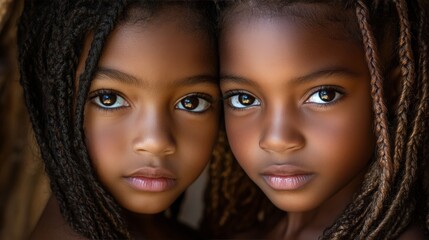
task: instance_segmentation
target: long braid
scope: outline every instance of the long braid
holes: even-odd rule
[[[378,165],[379,163],[381,169],[380,176],[380,182],[379,191],[375,192],[374,199],[371,206],[372,210],[364,221],[361,232],[361,236],[366,236],[374,226],[373,224],[376,219],[380,218],[384,207],[384,203],[391,190],[392,180],[392,173],[393,169],[391,156],[387,117],[387,110],[383,98],[383,80],[380,69],[376,42],[369,23],[369,11],[365,4],[360,0],[358,0],[356,4],[356,14],[358,18],[360,27],[362,32],[364,47],[368,63],[368,67],[371,74],[371,93],[373,101],[374,119],[375,119],[374,128],[377,139],[376,143],[377,149]]]
[[[366,175],[365,180],[362,187],[362,192],[356,196],[353,202],[349,204],[342,215],[337,219],[334,224],[325,230],[321,239],[344,239],[345,237],[356,238],[361,234],[361,230],[356,226],[361,226],[371,210],[372,205],[371,198],[375,193],[379,185],[372,180],[378,176],[378,166],[375,164],[373,164]]]
[[[415,204],[413,199],[409,199],[410,186],[414,183],[416,175],[416,162],[418,150],[416,149],[415,142],[410,146],[409,141],[405,149],[404,141],[407,137],[408,113],[410,110],[410,100],[411,94],[414,84],[414,62],[412,54],[410,28],[406,7],[403,2],[396,1],[400,25],[400,41],[399,56],[403,81],[402,91],[399,103],[398,112],[399,119],[395,139],[394,171],[395,176],[400,167],[405,173],[396,176],[396,185],[399,185],[392,194],[393,201],[387,207],[386,214],[370,237],[374,237],[387,225],[391,222],[396,226],[399,221],[404,222],[410,222],[405,217],[411,217],[407,213],[414,211]],[[403,162],[403,152],[406,151],[406,157]],[[402,218],[397,218],[399,212]],[[400,232],[405,226],[395,232]],[[409,140],[416,140],[414,137]]]
[[[79,80],[76,103],[76,107],[74,127],[74,136],[76,136],[73,142],[74,149],[81,149],[76,154],[81,159],[86,159],[83,164],[87,165],[84,169],[92,170],[86,148],[84,144],[83,119],[84,106],[89,89],[91,80],[97,66],[107,35],[111,32],[114,27],[116,22],[123,10],[125,3],[124,1],[116,1],[111,9],[103,17],[100,22],[98,27],[94,32],[94,36],[85,66],[85,70]],[[87,198],[91,200],[91,204],[87,204],[88,208],[82,211],[89,211],[92,209],[94,215],[99,219],[105,219],[108,223],[105,227],[95,224],[100,235],[111,234],[112,230],[116,230],[115,237],[129,237],[118,206],[111,197],[107,198],[105,190],[100,185],[92,171],[86,171],[83,176],[87,178],[86,183],[95,183],[81,189],[88,191],[86,192]],[[87,201],[84,198],[80,201]],[[110,237],[113,236],[105,235]]]
[[[418,47],[419,61],[414,63],[419,70],[419,81],[415,84],[410,84],[413,88],[415,93],[409,95],[414,97],[413,102],[416,102],[411,106],[408,114],[412,113],[415,117],[412,125],[408,128],[412,132],[408,135],[406,149],[405,166],[400,167],[406,171],[404,171],[403,178],[399,184],[399,191],[392,205],[396,207],[396,211],[389,211],[385,219],[396,219],[398,222],[400,218],[402,225],[396,228],[390,228],[399,232],[407,227],[407,222],[409,222],[410,214],[415,211],[416,200],[410,196],[410,192],[415,195],[415,189],[408,186],[414,186],[422,172],[417,166],[424,166],[424,161],[422,153],[422,148],[424,145],[424,136],[427,132],[427,128],[423,121],[427,118],[428,106],[428,96],[427,92],[428,88],[427,77],[427,42],[426,44],[427,38],[424,38],[422,29],[427,29],[425,15],[425,8],[417,6],[417,10],[413,13],[418,17],[418,26],[415,27],[418,29]],[[405,83],[406,82],[415,80],[413,79],[404,78]],[[395,217],[393,216],[406,216],[408,219]],[[397,10],[403,11],[403,7]],[[419,181],[423,181],[421,177]],[[401,212],[398,215],[397,211]]]
[[[76,211],[76,213],[71,213],[72,218],[68,220],[73,223],[76,222],[76,218],[85,214],[91,213],[92,216],[99,220],[106,219],[97,224],[93,224],[91,219],[81,218],[82,225],[74,227],[79,230],[88,232],[83,234],[92,238],[105,237],[120,237],[127,236],[127,233],[123,226],[122,219],[119,218],[120,215],[117,208],[109,207],[103,207],[106,203],[103,196],[104,192],[95,179],[94,174],[90,171],[90,162],[87,155],[79,154],[80,152],[76,153],[79,157],[76,159],[86,159],[85,161],[77,163],[69,168],[72,169],[77,169],[79,164],[83,164],[86,171],[81,174],[86,178],[89,178],[84,182],[93,184],[88,184],[88,187],[84,186],[79,187],[74,191],[88,191],[81,194],[86,198],[73,199],[73,203],[77,205],[84,205],[87,209],[75,206],[69,208]],[[111,18],[109,26],[103,28],[103,21],[99,25],[100,30],[95,30],[101,33],[99,37],[100,38],[94,37],[93,41],[93,45],[87,59],[86,68],[94,69],[94,66],[88,66],[88,62],[97,62],[102,50],[103,49],[94,47],[98,42],[101,47],[108,33],[113,29],[115,19],[117,19],[119,14],[122,10],[123,3],[119,2],[121,5],[117,6],[111,10],[113,14],[106,14],[105,18]],[[62,139],[67,142],[67,151],[71,148],[72,144],[70,144],[68,140],[70,126],[63,125],[62,135]],[[79,108],[79,99],[81,99],[85,96],[78,93],[78,97],[76,105],[76,118],[79,119],[79,111],[83,112],[83,108]],[[112,236],[111,230],[107,230],[112,226],[119,231]],[[60,111],[60,108],[56,112],[63,117],[69,115]],[[83,142],[78,133],[74,139],[75,143],[79,139]],[[79,83],[79,88],[84,87],[89,88],[89,85],[85,86],[81,83]],[[70,206],[71,202],[65,202],[63,207]],[[73,83],[75,79],[70,79],[69,84]],[[87,149],[83,147],[77,148],[75,144],[75,149]],[[116,214],[116,219],[111,217]],[[106,222],[107,226],[103,226],[104,222]],[[77,119],[75,123],[79,124]],[[77,174],[73,174],[78,178]],[[93,189],[87,190],[89,187]],[[95,54],[90,53],[95,51]],[[60,104],[56,106],[60,107]],[[76,69],[75,67],[71,69]],[[107,210],[106,208],[111,208]]]
[[[399,160],[403,158],[404,150],[404,138],[406,137],[408,118],[407,113],[409,108],[411,95],[410,92],[414,83],[415,70],[413,65],[414,59],[411,47],[411,36],[409,22],[405,3],[401,0],[394,0],[397,10],[399,18],[400,26],[399,52],[399,56],[402,76],[405,80],[403,83],[402,90],[400,97],[398,109],[396,114],[398,118],[397,128],[395,136],[395,150],[394,154],[395,172],[397,172],[399,167]]]
[[[217,211],[222,205],[221,198],[218,193],[221,192],[222,176],[215,173],[222,172],[225,176],[224,165],[228,162],[233,161],[230,154],[228,154],[228,147],[226,138],[225,133],[221,131],[218,138],[218,142],[214,150],[213,154],[213,158],[209,166],[209,177],[208,184],[206,189],[205,198],[205,210],[204,217],[201,227],[204,232],[208,232],[212,231],[211,227],[213,226],[222,225],[219,219],[220,219],[219,215],[223,213]]]
[[[403,166],[406,170],[406,174],[407,178],[400,181],[399,186],[401,188],[398,192],[392,204],[388,204],[387,214],[372,232],[368,237],[364,232],[361,236],[369,239],[373,239],[383,236],[395,237],[405,229],[408,225],[409,220],[412,212],[413,212],[415,207],[413,202],[408,202],[409,196],[408,198],[409,191],[407,186],[413,184],[413,180],[415,175],[413,169],[415,169],[415,159],[418,157],[412,156],[411,157],[409,153],[416,155],[417,149],[411,149],[407,148],[407,156],[406,158],[407,166]],[[396,166],[398,166],[394,168],[397,170],[401,164],[402,165],[400,161],[394,161]],[[384,229],[389,229],[389,234],[383,233]],[[351,225],[344,222],[341,226],[347,225]],[[347,234],[341,236],[346,236],[350,237],[351,235]],[[348,214],[347,210],[345,215],[349,215]],[[385,225],[389,225],[389,227],[385,227]],[[412,137],[411,137],[411,139],[417,139]],[[356,202],[359,198],[354,201]],[[360,232],[360,228],[358,228]],[[406,190],[402,189],[405,188]]]
[[[73,137],[71,114],[74,92],[75,71],[85,35],[96,22],[100,23],[99,32],[103,32],[100,37],[104,40],[97,39],[93,41],[102,43],[113,27],[116,20],[123,10],[124,2],[106,3],[93,9],[89,9],[90,4],[78,6],[71,6],[72,2],[63,1],[46,5],[28,4],[21,20],[21,36],[29,36],[23,42],[20,54],[21,66],[29,68],[21,71],[22,75],[21,81],[26,93],[27,104],[42,154],[43,159],[45,159],[45,167],[51,179],[51,187],[57,198],[62,212],[71,227],[84,236],[90,238],[98,239],[103,238],[129,238],[129,234],[119,214],[119,207],[111,200],[106,204],[105,192],[101,187],[93,174],[88,155],[84,156],[73,153],[73,142],[79,138]],[[101,7],[109,7],[108,13],[102,17],[110,19],[110,27],[104,27],[97,16],[98,12],[106,12]],[[91,50],[99,53],[88,56],[88,61],[97,62],[102,48]],[[25,26],[30,19],[38,22],[39,29]],[[39,12],[47,8],[51,8],[45,16]],[[75,7],[73,11],[68,14],[66,10],[71,7]],[[39,52],[32,60],[31,52]],[[33,69],[28,61],[36,61]],[[38,109],[46,109],[45,113],[39,113]],[[61,25],[53,23],[55,19],[60,23],[66,23]],[[41,77],[34,79],[32,72]],[[40,84],[41,79],[47,83]],[[36,45],[36,39],[41,39]],[[37,99],[41,97],[45,96],[44,99]],[[45,28],[42,32],[41,26]],[[47,46],[50,41],[51,46]],[[86,177],[86,181],[81,180]],[[98,196],[95,200],[93,196]]]

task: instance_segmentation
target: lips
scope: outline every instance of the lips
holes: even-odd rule
[[[170,171],[163,168],[159,168],[146,167],[138,169],[125,178],[128,184],[133,188],[139,191],[155,192],[159,192],[166,191],[172,188],[176,185],[176,178],[174,174]]]
[[[308,171],[298,166],[294,165],[290,165],[284,164],[286,165],[272,165],[265,169],[262,173],[263,178],[268,185],[275,190],[289,190],[287,191],[297,190],[303,187],[312,180],[315,174]]]

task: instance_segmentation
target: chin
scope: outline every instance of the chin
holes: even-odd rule
[[[130,203],[128,204],[120,204],[123,206],[129,211],[132,212],[139,214],[156,214],[164,211],[169,208],[173,201],[168,201],[165,199],[162,200],[156,199],[148,201],[148,200]]]
[[[155,214],[160,213],[167,209],[169,206],[169,205],[167,206],[145,206],[133,207],[125,208],[129,211],[138,214]]]
[[[318,204],[314,202],[311,202],[311,201],[310,197],[302,198],[293,197],[289,196],[283,196],[279,195],[277,196],[273,196],[267,195],[267,196],[274,205],[281,210],[287,212],[303,212],[310,211],[316,208]]]

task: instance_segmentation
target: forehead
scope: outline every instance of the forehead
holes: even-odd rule
[[[149,7],[144,5],[132,6],[125,12],[120,21],[120,25],[139,25],[145,27],[151,26],[164,25],[167,23],[176,25],[177,29],[180,29],[187,33],[192,32],[198,34],[210,32],[210,26],[211,16],[204,16],[201,11],[194,6],[186,5],[179,2],[162,2],[158,5]]]
[[[196,72],[209,68],[208,72],[211,73],[215,71],[217,65],[213,63],[216,52],[212,40],[209,36],[203,29],[190,26],[190,21],[197,21],[198,18],[197,13],[191,13],[189,8],[171,5],[161,8],[152,13],[148,12],[144,9],[131,9],[110,34],[106,40],[102,54],[99,60],[99,66],[111,68],[127,73],[131,74],[142,79],[148,79],[141,74],[156,73],[159,68],[164,70],[158,71],[166,75],[173,75],[178,73],[170,70],[172,69],[182,69],[181,74],[185,75],[185,69],[192,68]],[[92,33],[86,39],[77,70],[77,78],[83,72],[93,38]]]
[[[220,38],[220,48],[221,70],[223,74],[235,74],[267,79],[268,73],[275,79],[282,79],[298,77],[321,68],[337,67],[351,69],[358,72],[366,72],[366,61],[362,46],[356,39],[350,36],[345,28],[339,27],[335,22],[331,24],[315,23],[301,17],[280,14],[276,15],[246,12],[242,12],[237,17],[230,18],[223,22],[223,28]],[[274,76],[276,72],[279,76]]]
[[[345,6],[336,5],[324,3],[288,3],[287,1],[273,2],[252,2],[230,7],[223,11],[220,22],[222,33],[227,32],[229,28],[238,22],[249,22],[256,19],[286,19],[291,22],[304,29],[318,29],[324,32],[328,31],[332,38],[337,38],[353,40],[360,44],[361,42],[361,34],[357,20],[353,11]]]

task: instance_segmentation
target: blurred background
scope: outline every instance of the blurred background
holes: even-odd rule
[[[0,0],[0,239],[27,239],[37,221],[50,194],[48,183],[43,171],[43,167],[37,153],[37,148],[31,130],[29,121],[24,104],[18,76],[16,45],[16,25],[24,0]]]

